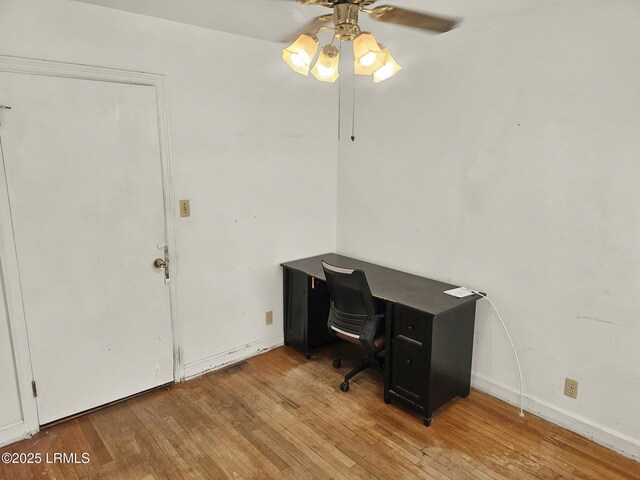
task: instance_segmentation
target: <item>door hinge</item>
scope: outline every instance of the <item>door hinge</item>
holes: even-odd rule
[[[31,385],[32,383],[32,387],[33,397],[37,397],[37,389],[35,380],[32,380]]]

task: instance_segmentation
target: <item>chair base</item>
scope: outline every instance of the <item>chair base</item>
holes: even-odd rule
[[[340,386],[340,391],[347,392],[349,389],[349,382],[354,376],[368,368],[375,367],[381,368],[382,366],[380,362],[377,358],[371,359],[364,359],[361,357],[349,357],[342,356],[336,357],[333,361],[333,367],[337,369],[341,367],[342,363],[342,360],[349,359],[353,359],[361,361],[357,366],[350,370],[344,377],[344,379]]]

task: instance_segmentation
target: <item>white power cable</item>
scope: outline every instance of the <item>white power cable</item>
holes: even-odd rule
[[[502,326],[507,336],[512,347],[513,351],[516,361],[519,374],[520,386],[520,411],[519,415],[524,418],[524,394],[523,379],[520,361],[517,351],[511,336],[497,308],[490,298],[486,295],[482,293],[475,290],[469,290],[474,293],[488,300],[491,305],[495,311]]]

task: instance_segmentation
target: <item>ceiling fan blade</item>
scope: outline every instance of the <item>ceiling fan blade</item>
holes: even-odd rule
[[[456,27],[459,22],[442,17],[435,16],[402,8],[391,6],[379,6],[367,11],[375,19],[381,21],[440,33],[444,33]]]
[[[328,22],[332,20],[333,16],[330,14],[318,17],[312,20],[302,27],[295,32],[285,37],[280,39],[280,42],[285,43],[290,43],[294,41],[301,35],[307,33],[314,33],[321,27]]]
[[[274,0],[277,1],[291,3],[295,2],[302,5],[318,5],[328,7],[332,7],[335,0]]]

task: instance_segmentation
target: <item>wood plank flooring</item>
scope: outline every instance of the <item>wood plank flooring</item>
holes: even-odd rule
[[[485,480],[490,479],[640,479],[640,464],[530,414],[520,419],[515,408],[485,394],[473,391],[468,398],[456,400],[436,412],[431,428],[423,427],[420,416],[401,406],[383,403],[381,373],[370,370],[355,377],[347,394],[337,389],[347,368],[332,369],[329,350],[323,350],[309,361],[292,349],[282,347],[232,367],[172,387],[140,396],[52,427],[28,440],[0,449],[0,453],[41,453],[42,464],[20,465],[0,465],[1,480],[34,478],[93,479],[393,479]],[[90,461],[86,464],[45,463],[45,455],[56,453],[89,453]]]

